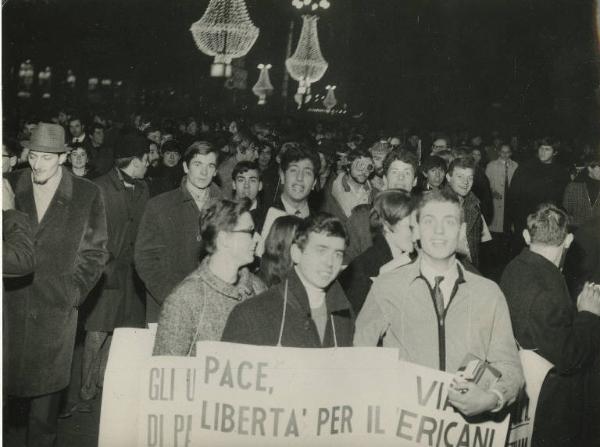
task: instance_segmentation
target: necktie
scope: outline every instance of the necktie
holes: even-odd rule
[[[294,214],[295,216],[302,217],[302,214],[300,210],[298,209],[297,209]]]
[[[439,318],[443,317],[445,307],[444,302],[443,296],[442,292],[440,288],[440,284],[444,278],[443,276],[436,276],[435,278],[434,297],[435,303]]]
[[[508,163],[508,160],[506,160],[505,163],[504,187],[504,194],[502,199],[503,203],[503,232],[505,233],[509,232],[507,214],[507,197],[509,189]]]

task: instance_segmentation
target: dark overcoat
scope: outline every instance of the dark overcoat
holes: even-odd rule
[[[294,270],[288,275],[288,280],[273,286],[268,290],[237,305],[230,314],[223,332],[222,341],[267,346],[277,346],[283,315],[283,307],[286,281],[288,285],[287,300],[281,345],[288,347],[315,348],[334,347],[337,339],[337,346],[342,347],[352,346],[354,331],[354,315],[343,291],[337,281],[330,286],[325,298],[328,317],[323,342],[321,342],[317,328],[311,317],[309,301],[305,288]]]
[[[62,178],[42,221],[38,222],[30,168],[12,173],[7,176],[14,190],[16,208],[28,215],[34,238],[36,264],[34,274],[5,282],[4,307],[10,344],[5,355],[5,386],[8,394],[25,397],[41,395],[61,390],[69,384],[77,323],[78,309],[101,275],[108,258],[106,220],[104,204],[98,187],[88,180],[75,177],[62,167]]]
[[[133,262],[134,246],[140,221],[149,197],[148,186],[144,181],[137,182],[133,188],[126,188],[116,167],[94,181],[100,188],[105,203],[107,220],[109,261],[101,279],[85,304],[90,306],[86,322],[86,330],[110,332],[116,327],[143,327],[145,322],[145,307],[143,291],[139,280],[134,275]]]
[[[162,304],[171,291],[189,274],[199,266],[201,251],[201,241],[199,225],[200,211],[191,195],[185,188],[185,177],[180,188],[161,194],[149,200],[141,221],[135,246],[135,267],[146,288],[146,322],[157,322]],[[221,198],[221,193],[217,185],[211,184],[206,206]]]
[[[600,317],[588,312],[578,312],[569,295],[565,281],[559,269],[544,257],[525,248],[505,269],[500,284],[508,302],[515,337],[524,349],[533,349],[554,365],[544,381],[539,397],[532,441],[532,445],[541,447],[586,445],[581,438],[583,431],[584,373],[591,368],[590,363],[600,350]]]

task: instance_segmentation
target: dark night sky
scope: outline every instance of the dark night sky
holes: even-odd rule
[[[333,6],[320,17],[319,29],[322,52],[330,64],[327,74],[312,90],[323,93],[325,84],[336,83],[338,99],[383,125],[420,126],[430,128],[479,128],[531,133],[560,129],[564,134],[595,134],[598,118],[594,89],[598,84],[593,0],[330,0]],[[210,58],[197,51],[188,27],[202,16],[209,0],[55,0],[28,2],[21,0],[9,0],[3,9],[3,73],[10,78],[10,69],[29,57],[39,66],[51,65],[61,77],[67,67],[73,68],[82,82],[88,75],[107,76],[147,87],[173,85],[188,90],[206,81]],[[258,76],[258,62],[269,62],[274,66],[271,72],[274,87],[280,91],[287,34],[291,20],[296,20],[294,44],[300,29],[300,16],[287,0],[247,0],[250,16],[262,32],[246,59],[250,88]]]

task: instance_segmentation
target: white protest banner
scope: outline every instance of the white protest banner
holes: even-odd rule
[[[379,446],[467,446],[500,447],[505,443],[508,421],[469,423],[446,403],[446,392],[453,375],[397,360],[397,350],[380,348],[307,349],[263,347],[214,342],[200,342],[196,358],[174,357],[148,357],[144,364],[129,364],[125,348],[111,353],[105,386],[113,383],[108,376],[128,374],[130,388],[125,390],[127,410],[121,409],[119,425],[112,425],[104,412],[121,405],[116,394],[105,390],[101,423],[100,447],[117,446],[273,446],[277,445],[306,446]],[[116,332],[113,342],[120,343],[121,334]],[[131,406],[137,394],[137,407]]]
[[[512,411],[509,435],[507,445],[509,447],[524,447],[531,446],[531,441],[536,410],[540,392],[544,381],[547,374],[553,366],[552,364],[532,350],[524,349],[520,349],[519,354],[525,378],[526,387],[519,397]]]

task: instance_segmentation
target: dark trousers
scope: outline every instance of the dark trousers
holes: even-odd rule
[[[55,447],[57,443],[58,416],[62,393],[60,391],[53,393],[35,397],[30,399],[30,409],[28,418],[27,437],[27,447]]]

